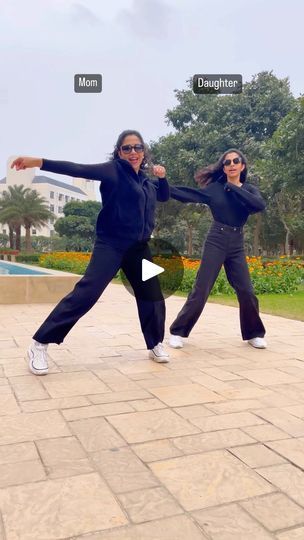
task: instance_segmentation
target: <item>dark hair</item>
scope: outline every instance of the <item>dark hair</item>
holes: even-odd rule
[[[195,179],[200,186],[204,187],[213,182],[219,181],[220,182],[227,182],[227,177],[223,170],[223,163],[226,157],[230,153],[237,153],[245,166],[240,176],[240,182],[243,183],[246,181],[247,173],[247,162],[246,158],[243,153],[239,149],[231,148],[224,152],[217,162],[201,169],[195,174]]]
[[[119,152],[120,148],[122,145],[124,140],[127,136],[134,135],[138,137],[143,145],[144,145],[144,158],[141,164],[140,168],[141,170],[146,169],[150,166],[150,153],[148,148],[144,141],[144,140],[141,134],[136,130],[123,130],[125,131],[121,132],[119,136],[115,145],[113,153],[111,155],[111,159],[119,159]]]

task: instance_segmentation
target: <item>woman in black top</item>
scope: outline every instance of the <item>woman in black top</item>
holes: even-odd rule
[[[154,226],[156,201],[167,201],[169,197],[169,188],[164,167],[154,165],[153,174],[159,178],[155,180],[148,179],[144,171],[146,164],[146,150],[142,136],[137,131],[129,130],[123,132],[119,137],[114,150],[112,160],[105,163],[90,165],[83,165],[69,162],[27,157],[19,157],[10,165],[18,170],[35,167],[51,172],[100,181],[100,190],[102,198],[102,208],[98,216],[96,228],[96,239],[92,255],[85,274],[72,291],[58,304],[35,334],[28,353],[30,371],[38,375],[48,373],[48,368],[46,348],[49,342],[60,344],[78,320],[93,307],[106,287],[121,267],[124,271],[134,291],[142,330],[150,357],[157,362],[168,362],[169,358],[163,347],[165,315],[165,306],[157,277],[144,281],[141,278],[142,259],[152,260],[148,244]]]
[[[209,206],[214,219],[206,239],[202,256],[202,261],[197,274],[195,284],[185,304],[170,328],[170,345],[175,348],[183,347],[183,337],[188,337],[192,329],[202,312],[209,295],[223,264],[229,282],[236,292],[240,308],[240,321],[243,340],[247,340],[250,345],[257,348],[266,348],[265,329],[259,315],[259,305],[252,286],[244,249],[243,232],[243,226],[247,220],[249,215],[264,210],[266,205],[257,187],[246,182],[247,170],[247,165],[245,157],[239,150],[231,149],[224,153],[216,164],[203,169],[196,174],[196,178],[202,189],[174,186],[170,187],[172,198],[182,202],[202,203]]]

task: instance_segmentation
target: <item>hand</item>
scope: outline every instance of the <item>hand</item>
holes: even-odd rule
[[[12,170],[15,166],[16,170],[16,171],[23,170],[28,168],[39,167],[39,169],[42,165],[42,159],[40,158],[29,157],[23,156],[25,157],[19,157],[14,160],[11,165]]]
[[[165,178],[166,176],[166,171],[165,167],[158,165],[154,165],[153,168],[153,175],[159,178]]]

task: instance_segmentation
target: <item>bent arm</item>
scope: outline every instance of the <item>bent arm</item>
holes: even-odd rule
[[[235,196],[245,205],[250,214],[256,213],[262,211],[266,208],[266,204],[259,190],[256,186],[250,185],[239,187],[229,182],[227,182],[225,186],[225,190],[232,191]]]
[[[202,203],[208,205],[210,201],[210,197],[206,191],[206,189],[200,189],[182,186],[170,186],[170,196],[174,199],[184,203],[190,203],[188,202],[197,203]]]
[[[152,180],[153,183],[156,189],[156,193],[157,201],[164,202],[168,201],[170,197],[170,189],[169,184],[166,178],[162,177],[163,178],[158,178],[158,180]]]
[[[114,179],[115,175],[115,167],[114,163],[110,161],[105,163],[86,165],[88,164],[80,164],[72,162],[66,161],[59,161],[55,160],[43,159],[41,169],[47,171],[59,174],[64,174],[70,176],[102,181],[109,181]]]

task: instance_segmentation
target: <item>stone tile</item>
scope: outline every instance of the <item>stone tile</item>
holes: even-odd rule
[[[264,525],[269,530],[273,532],[282,529],[292,527],[299,524],[304,523],[304,509],[299,506],[292,501],[285,495],[281,493],[276,493],[252,499],[248,501],[241,502],[240,505],[258,521]]]
[[[9,393],[10,394],[2,394],[2,389],[3,387],[1,385],[0,396],[0,416],[10,415],[14,415],[19,413],[20,412],[20,408],[18,404],[14,395]]]
[[[108,421],[115,427],[128,443],[137,443],[165,438],[174,437],[191,434],[198,433],[199,430],[171,410],[164,409],[155,411],[143,412],[138,412],[107,417]]]
[[[304,436],[304,421],[299,419],[283,410],[278,408],[266,408],[264,409],[253,410],[253,412],[263,419],[281,429],[290,435],[294,437],[299,437]]]
[[[81,372],[79,373],[75,372],[73,373],[62,373],[49,375],[43,379],[43,384],[51,397],[55,398],[102,393],[110,392],[109,388],[96,376],[94,374],[86,372]]]
[[[46,399],[50,397],[49,393],[45,389],[42,384],[40,379],[37,377],[29,374],[24,376],[12,377],[9,380],[15,394],[19,401],[33,400],[40,399]]]
[[[247,465],[252,468],[254,468],[273,465],[286,462],[284,459],[274,452],[272,451],[262,444],[256,444],[252,445],[230,448],[230,452],[237,457]]]
[[[192,454],[225,448],[228,448],[244,444],[244,445],[254,443],[254,439],[250,437],[238,429],[228,429],[215,432],[207,432],[203,434],[182,437],[173,439],[174,445],[185,454]]]
[[[152,520],[159,519],[183,513],[183,510],[165,489],[161,487],[157,487],[157,488],[138,490],[118,496],[121,503],[134,523],[141,523]]]
[[[199,376],[191,377],[192,382],[198,384],[208,389],[222,394],[224,390],[228,391],[232,389],[231,385],[227,383],[209,375],[203,373]]]
[[[281,455],[299,467],[303,469],[304,467],[304,438],[293,439],[289,438],[284,440],[278,441],[268,442],[267,445]]]
[[[246,411],[252,409],[256,409],[261,407],[261,402],[257,400],[240,399],[240,400],[225,401],[218,403],[208,403],[207,407],[213,412],[219,414],[233,413],[237,412]]]
[[[75,437],[65,437],[61,438],[57,438],[37,441],[37,446],[42,459],[45,465],[49,467],[50,466],[73,459],[78,459],[85,458],[86,454],[79,442]]]
[[[203,368],[202,371],[208,375],[216,378],[223,381],[229,381],[238,379],[242,378],[238,375],[227,370],[221,369],[217,367],[211,367],[209,368]]]
[[[147,523],[120,528],[110,532],[98,533],[84,537],[78,537],[73,540],[186,540],[209,540],[207,537],[191,519],[187,515],[183,515],[152,521]]]
[[[174,458],[169,460],[152,463],[149,466],[156,476],[165,486],[187,511],[191,511],[260,495],[273,492],[275,488],[268,483],[263,481],[260,476],[224,450],[201,454]]]
[[[30,482],[42,480],[46,478],[46,474],[40,460],[36,459],[37,460],[24,461],[12,463],[0,464],[0,488],[4,488],[8,486],[16,485],[21,484],[25,484]]]
[[[192,418],[191,421],[194,425],[198,426],[203,432],[211,431],[215,431],[223,429],[227,429],[238,428],[251,425],[258,425],[266,422],[253,414],[249,412],[237,412],[239,413],[234,413],[219,415],[215,415],[204,418]]]
[[[125,401],[131,401],[135,400],[148,399],[154,397],[150,393],[144,390],[138,390],[134,391],[114,392],[108,394],[90,395],[88,397],[91,402],[95,404],[105,403],[109,403]]]
[[[301,528],[298,528],[281,533],[277,534],[276,536],[277,540],[303,540],[304,536],[304,527],[299,527]]]
[[[142,461],[147,462],[157,461],[182,455],[182,452],[175,447],[173,443],[169,440],[163,439],[165,440],[156,441],[145,443],[132,445],[132,449],[136,454]]]
[[[205,533],[213,540],[274,540],[274,537],[268,532],[258,523],[253,519],[241,508],[236,504],[229,504],[217,508],[215,507],[193,512],[193,516]]]
[[[62,411],[64,418],[69,421],[81,419],[86,418],[91,418],[103,416],[123,413],[134,412],[134,409],[127,403],[121,402],[117,403],[112,403],[95,405],[91,405],[86,407],[79,407]]]
[[[150,391],[154,388],[168,387],[172,386],[172,387],[192,384],[190,378],[183,377],[171,375],[172,376],[167,376],[162,378],[154,376],[155,377],[145,380],[138,381],[138,385],[146,390]]]
[[[174,407],[210,402],[220,401],[221,397],[217,394],[198,384],[184,384],[186,385],[169,386],[151,389],[151,393],[153,394],[168,405]]]
[[[32,461],[40,459],[35,445],[33,442],[24,442],[26,443],[13,444],[0,446],[0,465],[4,465],[10,463],[18,463],[24,461]]]
[[[66,424],[59,413],[56,411],[47,411],[49,412],[26,413],[22,413],[14,416],[0,417],[0,444],[2,445],[36,440],[56,437],[67,436],[71,434]]]
[[[297,405],[289,406],[285,407],[285,411],[292,415],[298,417],[296,418],[304,419],[304,404],[302,405]]]
[[[116,448],[127,445],[126,443],[107,422],[104,418],[97,417],[99,418],[81,419],[83,420],[74,421],[69,423],[71,430],[76,436],[87,451],[92,452],[105,449]]]
[[[151,487],[158,486],[159,483],[149,470],[134,453],[130,448],[117,448],[114,450],[106,450],[92,454],[92,459],[95,465],[98,469],[113,491],[117,493],[121,493]]]
[[[261,399],[271,394],[271,390],[263,388],[255,387],[257,388],[242,388],[240,389],[232,388],[228,390],[221,390],[220,393],[223,398],[234,400],[243,399]]]
[[[67,409],[77,407],[82,407],[90,404],[87,398],[83,396],[76,397],[49,399],[22,402],[21,407],[24,412],[30,412],[43,411],[55,409]]]
[[[122,511],[104,482],[97,473],[93,473],[69,478],[32,483],[22,486],[8,488],[0,491],[0,501],[7,540],[41,540],[47,536],[47,540],[56,540],[108,528],[115,527],[126,524],[127,520]]]
[[[150,398],[152,399],[140,400],[130,401],[129,404],[134,410],[139,411],[147,411],[161,409],[166,408],[166,405],[159,400],[155,398]]]
[[[286,439],[290,438],[290,435],[276,427],[270,424],[264,424],[264,425],[244,427],[243,426],[242,431],[246,433],[250,436],[259,441],[264,442],[273,440]]]
[[[209,416],[213,416],[215,414],[203,405],[189,405],[191,406],[177,407],[173,409],[173,410],[181,416],[186,419],[192,420],[190,419],[194,418],[203,417]]]
[[[304,472],[290,464],[283,464],[279,465],[255,469],[262,477],[266,479],[300,505],[304,507]]]
[[[266,369],[246,370],[243,371],[239,374],[243,377],[262,386],[269,386],[281,384],[289,384],[298,382],[297,378],[293,376],[283,372],[277,369]]]

